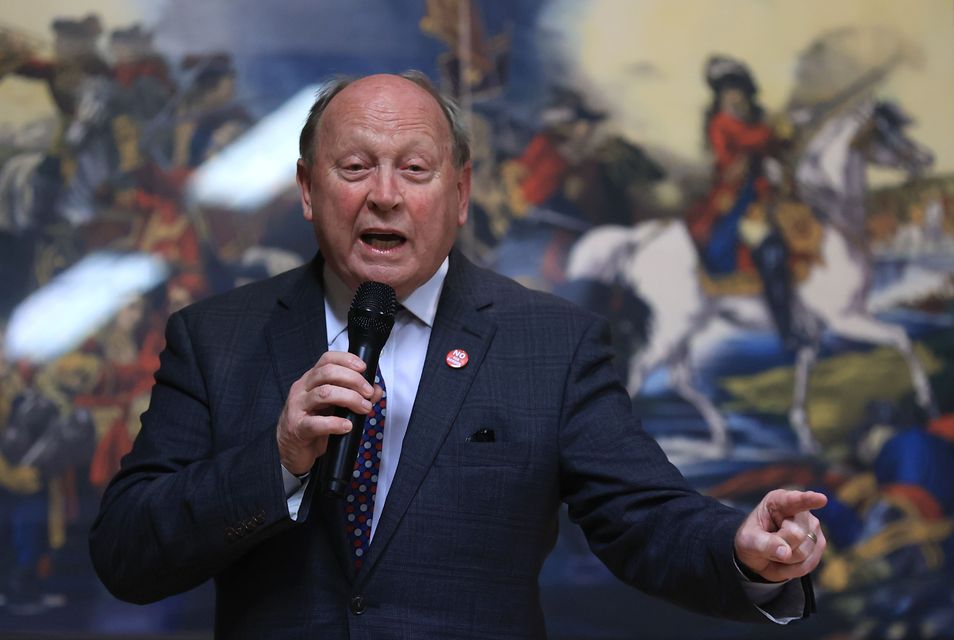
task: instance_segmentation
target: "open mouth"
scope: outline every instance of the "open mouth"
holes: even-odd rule
[[[375,250],[386,251],[393,249],[401,245],[405,242],[405,237],[391,233],[366,233],[361,235],[361,240]]]

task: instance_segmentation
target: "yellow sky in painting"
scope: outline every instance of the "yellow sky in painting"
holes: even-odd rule
[[[45,42],[47,47],[52,47],[53,36],[50,25],[56,17],[81,18],[89,13],[99,14],[106,33],[115,28],[129,25],[139,19],[137,5],[129,0],[84,0],[80,2],[68,0],[0,0],[0,22],[4,27],[22,30],[29,36]],[[38,119],[55,116],[55,110],[50,100],[45,83],[23,79],[8,75],[0,80],[0,104],[2,108],[0,123],[16,126]]]
[[[882,87],[881,96],[897,99],[917,120],[910,133],[935,151],[937,172],[954,173],[954,0],[553,0],[540,19],[544,34],[559,33],[565,56],[577,77],[601,94],[605,105],[611,107],[621,131],[636,142],[666,148],[688,158],[703,160],[700,117],[710,97],[701,74],[706,57],[717,52],[740,58],[750,65],[761,87],[761,101],[771,112],[783,106],[791,89],[794,66],[799,53],[819,34],[841,27],[887,26],[920,48],[923,55],[921,65],[901,67]],[[91,11],[100,15],[107,30],[137,21],[142,6],[138,0],[0,0],[2,24],[25,29],[28,33],[52,42],[49,24],[57,16],[82,16]],[[44,84],[8,76],[0,80],[0,124],[18,125],[54,113]]]
[[[954,171],[954,0],[920,0],[909,2],[894,0],[693,0],[559,0],[541,18],[546,31],[558,34],[574,75],[596,90],[617,117],[618,127],[635,142],[664,147],[688,158],[702,159],[701,117],[710,97],[701,73],[706,59],[712,53],[726,54],[747,61],[761,88],[761,100],[769,111],[780,109],[789,97],[797,55],[819,34],[841,27],[888,27],[919,47],[924,57],[919,67],[906,66],[893,73],[881,88],[880,96],[898,100],[917,120],[909,133],[936,153],[935,171],[949,173]]]

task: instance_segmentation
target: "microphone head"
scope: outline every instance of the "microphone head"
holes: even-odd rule
[[[348,316],[349,330],[355,330],[387,340],[393,326],[397,303],[395,291],[392,287],[386,284],[373,281],[366,281],[359,286],[354,296]]]

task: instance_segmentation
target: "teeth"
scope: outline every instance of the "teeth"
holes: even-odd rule
[[[381,250],[386,250],[394,248],[400,245],[404,240],[403,238],[394,234],[365,234],[362,239],[373,248]]]

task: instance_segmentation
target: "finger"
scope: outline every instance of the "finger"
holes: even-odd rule
[[[302,377],[306,389],[311,389],[322,384],[340,384],[370,396],[373,391],[372,386],[364,377],[367,366],[361,358],[345,351],[326,351],[318,360]]]
[[[817,567],[821,560],[827,547],[827,539],[820,527],[819,528],[814,531],[816,535],[816,540],[813,546],[813,550],[809,557],[803,565],[807,569],[806,573],[812,571]]]
[[[317,415],[301,414],[289,422],[285,429],[281,429],[278,434],[280,447],[285,449],[304,448],[310,447],[318,439],[325,438],[330,435],[346,433],[351,430],[352,424],[348,419],[333,415]]]
[[[768,579],[776,581],[795,579],[799,578],[812,572],[819,564],[822,558],[827,545],[827,541],[822,532],[817,532],[818,541],[814,544],[811,552],[802,562],[794,564],[788,564],[776,562],[772,562],[761,574]]]
[[[326,384],[317,387],[306,394],[301,400],[301,407],[304,412],[315,415],[319,414],[324,415],[331,413],[340,408],[364,415],[370,413],[372,409],[372,402],[362,395],[351,389],[330,384]]]
[[[366,363],[358,356],[349,352],[341,351],[326,351],[319,359],[314,368],[320,367],[324,364],[335,364],[351,368],[362,373],[366,368]]]
[[[777,533],[772,533],[755,529],[746,532],[739,540],[738,549],[740,557],[747,557],[754,556],[770,562],[787,562],[791,556],[792,550],[784,538]]]
[[[782,538],[792,551],[791,555],[786,560],[780,560],[786,564],[799,564],[809,557],[813,551],[816,543],[812,540],[808,534],[812,530],[803,524],[791,519],[786,519],[777,534]]]
[[[374,393],[373,385],[366,381],[362,372],[357,371],[351,367],[338,363],[330,362],[314,368],[303,376],[301,391],[308,392],[323,385],[332,385],[353,390],[366,398],[371,398]]]
[[[799,513],[824,507],[827,503],[827,497],[823,494],[811,491],[795,491],[777,490],[769,493],[765,499],[765,505],[776,524]]]
[[[279,428],[277,437],[280,460],[284,467],[293,473],[300,474],[311,468],[315,460],[326,451],[329,435],[348,433],[352,427],[350,421],[336,416],[313,416],[303,415],[290,422],[285,428]]]
[[[300,440],[310,442],[326,438],[331,435],[340,435],[348,433],[352,430],[353,426],[350,420],[336,416],[310,415],[304,417],[299,421],[296,435]]]

